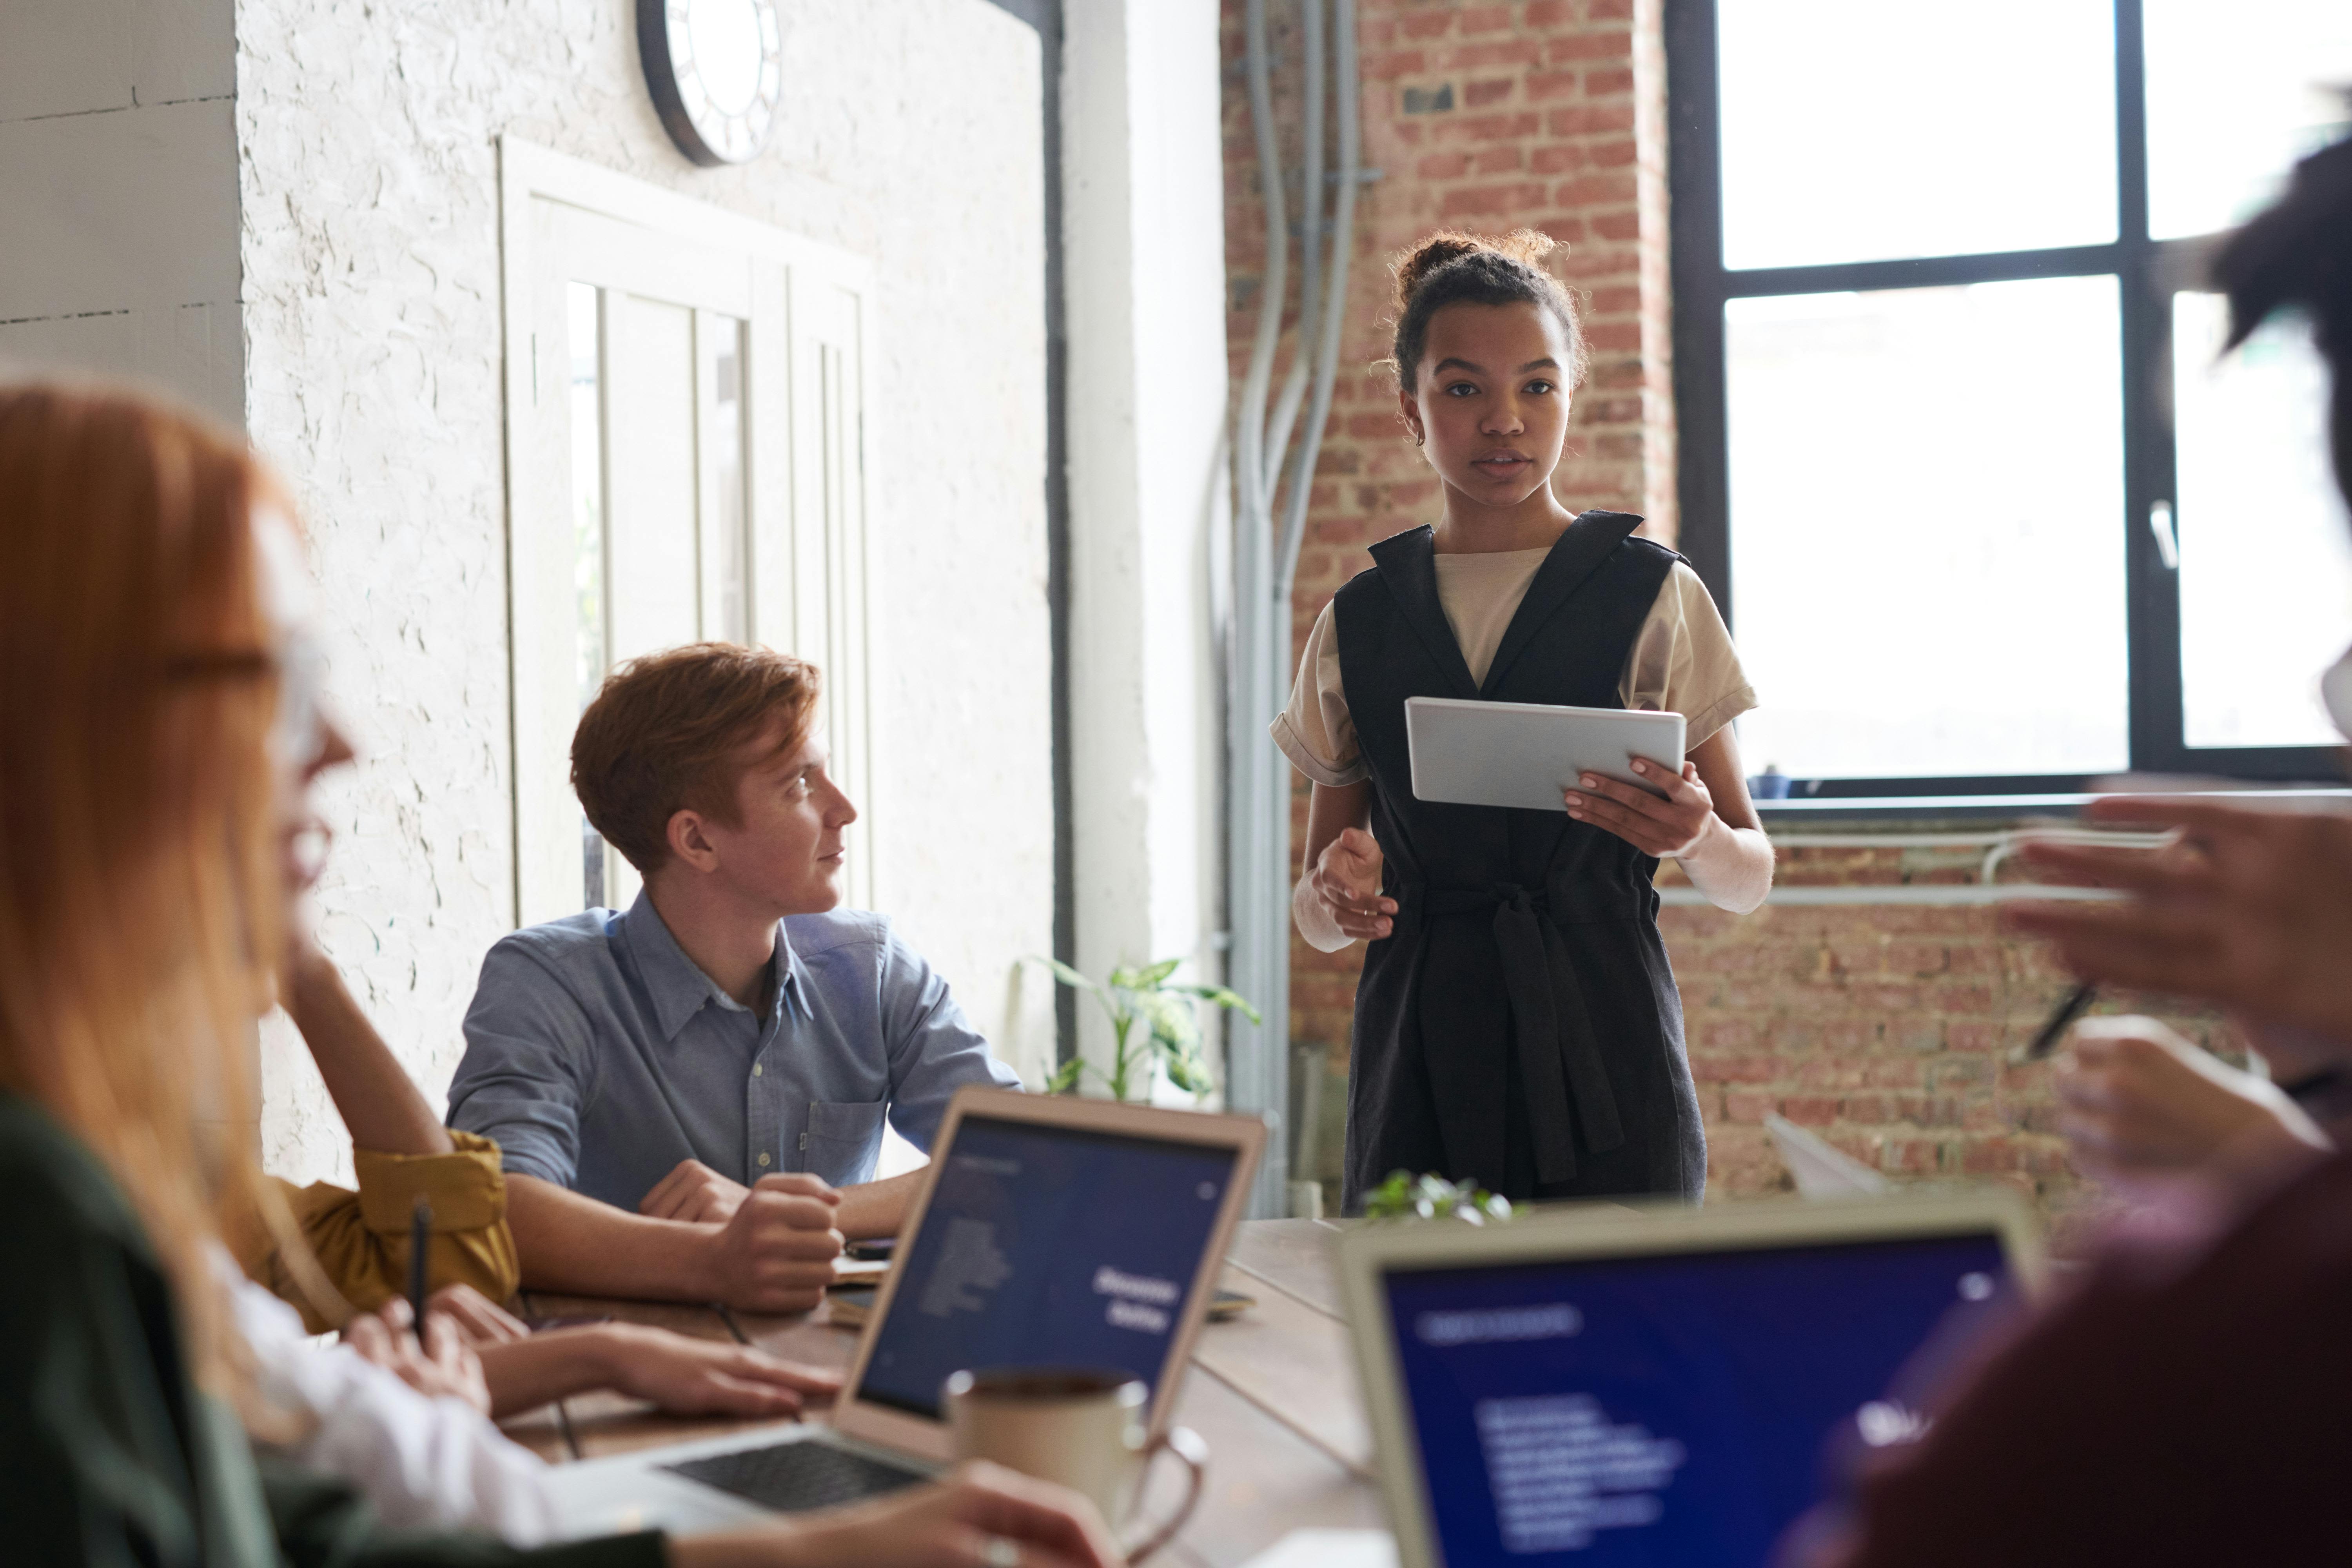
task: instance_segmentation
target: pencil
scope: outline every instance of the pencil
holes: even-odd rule
[[[414,1329],[421,1347],[424,1342],[427,1285],[427,1257],[431,1234],[432,1210],[426,1198],[419,1194],[413,1207],[408,1286],[409,1301],[412,1308]]]
[[[2020,1059],[2029,1061],[2042,1059],[2049,1056],[2072,1026],[2091,1006],[2096,996],[2096,984],[2085,982],[2074,987],[2054,1011],[2040,1032],[2021,1054]]]

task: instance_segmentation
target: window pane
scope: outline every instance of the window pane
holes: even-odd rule
[[[1736,300],[1727,305],[1730,526],[1737,640],[1764,706],[1742,721],[1742,751],[1752,767],[1772,763],[1795,778],[2097,773],[2128,762],[2117,293],[2111,276],[2004,282],[1958,288]]]
[[[2206,0],[2143,0],[2146,46],[2151,234],[2159,238],[2198,235],[2233,226],[2275,197],[2293,162],[2341,135],[2348,120],[2341,90],[2352,79],[2352,6],[2344,0],[2237,0],[2224,7]]]
[[[2301,323],[2273,323],[2225,360],[2216,358],[2226,337],[2226,302],[2219,295],[2183,293],[2174,297],[2179,555],[2185,738],[2190,747],[2332,745],[2340,742],[2317,697],[2316,678],[2352,641],[2352,540],[2328,465],[2325,418],[2328,385],[2325,368]]]
[[[2112,0],[1983,0],[1967,6],[1916,5],[1895,0],[1720,0],[1719,49],[1725,266],[1742,268],[2011,250],[2113,241],[2116,233]]]

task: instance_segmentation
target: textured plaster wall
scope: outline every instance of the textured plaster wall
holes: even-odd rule
[[[232,0],[7,0],[0,5],[0,361],[17,372],[56,367],[147,382],[232,423],[242,417]]]
[[[236,14],[248,427],[289,474],[309,519],[332,644],[334,689],[365,756],[331,795],[340,847],[321,898],[329,942],[410,1068],[439,1095],[462,1047],[458,1026],[484,950],[509,927],[512,901],[496,137],[507,132],[877,259],[879,274],[869,532],[880,780],[866,807],[882,825],[877,899],[947,975],[1003,1055],[1027,1071],[1051,1057],[1051,997],[1011,975],[1017,955],[1050,949],[1052,903],[1049,672],[1045,584],[1040,63],[1035,33],[983,0],[784,0],[787,104],[775,139],[752,164],[712,172],[690,166],[661,132],[642,83],[629,0],[407,0],[403,5],[241,0]],[[265,1037],[265,1142],[273,1170],[305,1176],[339,1168],[342,1131],[297,1044]]]

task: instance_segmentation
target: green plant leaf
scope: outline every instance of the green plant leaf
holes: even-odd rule
[[[1180,957],[1162,960],[1142,970],[1132,984],[1139,989],[1157,988],[1172,974],[1184,960]]]
[[[1077,1092],[1087,1064],[1081,1058],[1075,1058],[1059,1067],[1046,1079],[1047,1092],[1055,1095],[1070,1095]]]
[[[1166,1059],[1166,1069],[1170,1079],[1175,1086],[1197,1096],[1208,1091],[1213,1085],[1205,1063],[1197,1055],[1171,1053]]]
[[[1238,994],[1225,987],[1211,984],[1183,984],[1161,987],[1164,992],[1191,995],[1221,1007],[1237,1010],[1243,1013],[1254,1023],[1263,1021],[1258,1009]]]
[[[1100,995],[1102,987],[1076,969],[1051,957],[1033,954],[1024,956],[1022,962],[1046,966],[1058,983]]]
[[[1146,992],[1135,995],[1137,1015],[1148,1022],[1153,1041],[1171,1052],[1190,1052],[1197,1047],[1200,1038],[1197,1022],[1189,1003],[1160,993]]]

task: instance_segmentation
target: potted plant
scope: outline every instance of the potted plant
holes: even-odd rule
[[[1234,992],[1218,985],[1174,982],[1171,977],[1184,960],[1172,957],[1144,967],[1117,966],[1100,984],[1066,963],[1048,958],[1032,957],[1025,961],[1046,966],[1058,983],[1093,995],[1105,1010],[1113,1030],[1113,1058],[1108,1073],[1077,1057],[1062,1066],[1047,1080],[1049,1093],[1076,1094],[1088,1073],[1105,1082],[1112,1099],[1123,1101],[1149,1093],[1155,1068],[1164,1068],[1171,1083],[1197,1096],[1213,1088],[1213,1079],[1200,1053],[1201,1038],[1194,1007],[1201,1002],[1243,1013],[1254,1023],[1261,1017],[1256,1008]]]
[[[1457,1184],[1431,1173],[1417,1176],[1402,1169],[1393,1172],[1381,1184],[1366,1194],[1362,1212],[1368,1220],[1456,1219],[1474,1225],[1507,1223],[1517,1216],[1511,1202],[1469,1183]]]

